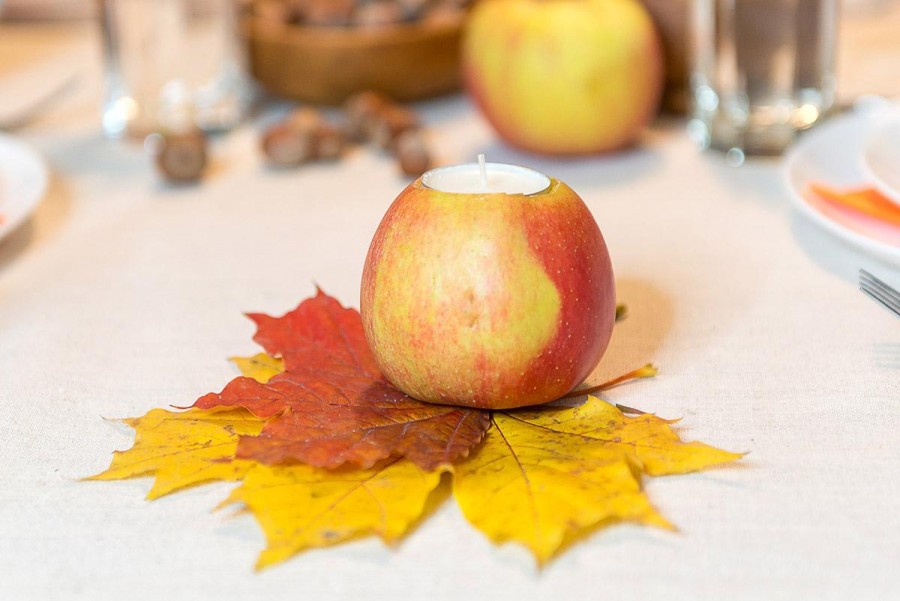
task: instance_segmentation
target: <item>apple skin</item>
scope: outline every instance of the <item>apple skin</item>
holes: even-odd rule
[[[606,243],[588,208],[572,189],[553,178],[547,191],[532,195],[446,193],[427,188],[420,178],[408,186],[392,204],[374,235],[363,270],[360,310],[366,338],[383,373],[394,385],[416,399],[436,403],[498,409],[540,404],[559,398],[581,383],[599,362],[608,345],[613,327],[616,302],[612,267]]]
[[[664,64],[661,43],[652,20],[644,6],[635,0],[481,0],[472,8],[463,37],[461,69],[464,86],[500,137],[512,146],[539,154],[562,155],[591,154],[615,150],[631,144],[658,111],[664,80]]]

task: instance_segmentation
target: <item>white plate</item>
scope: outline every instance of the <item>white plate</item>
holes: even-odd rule
[[[885,196],[894,202],[900,205],[900,117],[894,117],[878,127],[873,131],[864,148],[863,157],[863,163],[866,168],[874,186]]]
[[[873,182],[863,167],[861,158],[864,147],[878,126],[883,124],[876,111],[861,108],[835,118],[808,131],[788,153],[785,160],[785,175],[795,204],[800,211],[814,222],[838,237],[870,253],[900,266],[900,228],[851,211],[832,206],[820,200],[808,190],[811,183],[816,183],[839,189],[873,186]]]
[[[34,210],[44,195],[47,187],[48,177],[46,165],[38,153],[14,137],[0,133],[0,241],[21,224]]]

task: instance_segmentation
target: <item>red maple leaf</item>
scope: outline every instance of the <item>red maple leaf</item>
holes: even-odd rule
[[[268,353],[283,357],[286,370],[263,384],[249,378],[236,378],[219,393],[210,393],[200,398],[193,406],[205,409],[220,406],[239,406],[269,420],[259,436],[242,436],[238,443],[237,457],[269,464],[299,462],[319,467],[336,468],[346,464],[366,468],[389,456],[405,456],[424,469],[430,470],[464,457],[482,438],[490,423],[488,413],[480,410],[429,404],[413,399],[392,386],[380,372],[364,337],[361,319],[358,311],[342,307],[338,301],[319,290],[315,297],[305,300],[294,310],[281,317],[253,314],[248,315],[257,325],[255,339]]]

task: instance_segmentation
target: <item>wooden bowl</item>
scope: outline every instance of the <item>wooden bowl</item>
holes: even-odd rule
[[[248,45],[250,68],[253,75],[265,88],[281,96],[308,103],[337,105],[354,93],[365,90],[378,91],[398,101],[409,101],[438,96],[458,90],[460,85],[459,61],[463,14],[457,19],[369,28],[314,27],[278,23],[252,16],[243,20],[243,29]]]

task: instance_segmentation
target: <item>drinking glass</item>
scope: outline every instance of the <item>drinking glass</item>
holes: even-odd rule
[[[780,154],[798,132],[813,125],[830,109],[835,97],[834,55],[838,18],[838,0],[694,0],[692,7],[692,63],[690,82],[693,109],[688,133],[703,148],[713,148],[725,151],[730,162],[741,164],[749,154]]]
[[[237,33],[237,8],[234,0],[100,0],[100,15],[106,67],[106,93],[102,109],[103,130],[109,137],[119,137],[126,134],[141,137],[159,130],[182,130],[194,125],[208,131],[226,130],[239,122],[249,101],[249,89],[244,52]]]

